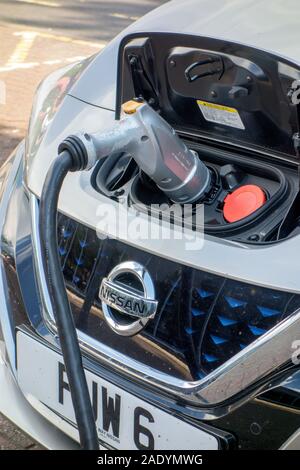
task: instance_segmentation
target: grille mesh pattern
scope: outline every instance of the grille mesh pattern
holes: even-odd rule
[[[157,314],[142,333],[152,341],[167,349],[182,354],[194,378],[201,378],[218,367],[258,338],[300,307],[300,296],[251,285],[192,269],[131,247],[115,240],[100,240],[94,231],[60,214],[58,224],[58,246],[65,280],[69,288],[79,296],[84,298],[92,293],[94,303],[100,306],[97,294],[92,289],[92,285],[100,286],[101,279],[108,274],[111,269],[120,263],[129,260],[141,263],[148,269],[154,282],[158,304]]]

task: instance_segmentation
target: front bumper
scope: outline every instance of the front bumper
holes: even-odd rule
[[[76,428],[60,416],[31,396],[24,397],[17,384],[17,370],[15,338],[17,328],[26,328],[39,338],[57,349],[58,345],[56,337],[44,321],[43,309],[45,308],[34,272],[34,259],[30,210],[30,195],[23,183],[23,160],[24,144],[22,143],[1,170],[0,178],[2,182],[0,212],[1,250],[1,261],[0,294],[2,307],[0,316],[1,366],[1,375],[0,380],[4,391],[0,404],[0,410],[26,432],[45,446],[52,449],[65,448],[77,448],[78,434]],[[282,446],[298,446],[298,409],[290,406],[273,405],[270,401],[250,399],[234,411],[221,417],[211,415],[209,424],[222,439],[223,447],[233,445],[242,448],[278,448]],[[182,403],[173,399],[166,399],[156,390],[142,386],[116,372],[115,367],[108,367],[85,355],[84,362],[87,368],[95,370],[98,375],[154,403],[179,416],[183,416],[195,423],[200,423],[207,418]],[[296,372],[291,371],[291,378],[285,382],[284,389],[290,391],[291,383],[300,383]],[[229,433],[236,437],[228,440]],[[276,382],[274,389],[278,388],[280,384]]]

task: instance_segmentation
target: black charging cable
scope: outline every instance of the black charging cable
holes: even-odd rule
[[[85,148],[76,136],[71,136],[60,145],[58,157],[54,160],[47,174],[44,184],[40,203],[39,228],[45,273],[53,311],[69,384],[72,401],[79,433],[81,449],[90,450],[99,450],[99,444],[94,415],[87,384],[82,362],[82,358],[74,322],[67,294],[59,258],[57,236],[57,210],[59,194],[65,177],[69,171],[79,171],[85,169],[88,164],[88,156]]]

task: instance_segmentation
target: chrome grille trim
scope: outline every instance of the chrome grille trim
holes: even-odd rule
[[[159,372],[132,359],[97,341],[77,330],[80,346],[82,350],[104,364],[130,377],[173,395],[176,399],[180,398],[191,405],[195,405],[203,409],[203,416],[207,419],[218,414],[215,409],[228,401],[236,402],[230,407],[231,410],[240,403],[239,394],[245,391],[251,386],[248,397],[262,392],[267,385],[262,385],[261,381],[267,376],[276,375],[279,367],[290,364],[292,352],[292,344],[295,340],[299,340],[300,330],[300,309],[248,346],[213,372],[200,380],[192,382],[184,381],[163,373]],[[46,282],[41,255],[38,222],[39,211],[37,198],[31,193],[30,200],[34,261],[36,273],[42,304],[42,312],[45,323],[54,336],[57,332]]]

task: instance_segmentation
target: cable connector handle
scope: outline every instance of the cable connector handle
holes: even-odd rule
[[[80,132],[69,136],[61,142],[58,148],[58,153],[60,154],[66,150],[70,155],[72,160],[72,168],[69,170],[75,172],[73,171],[90,170],[94,166],[97,160],[97,157],[94,145],[90,136],[88,133]]]

